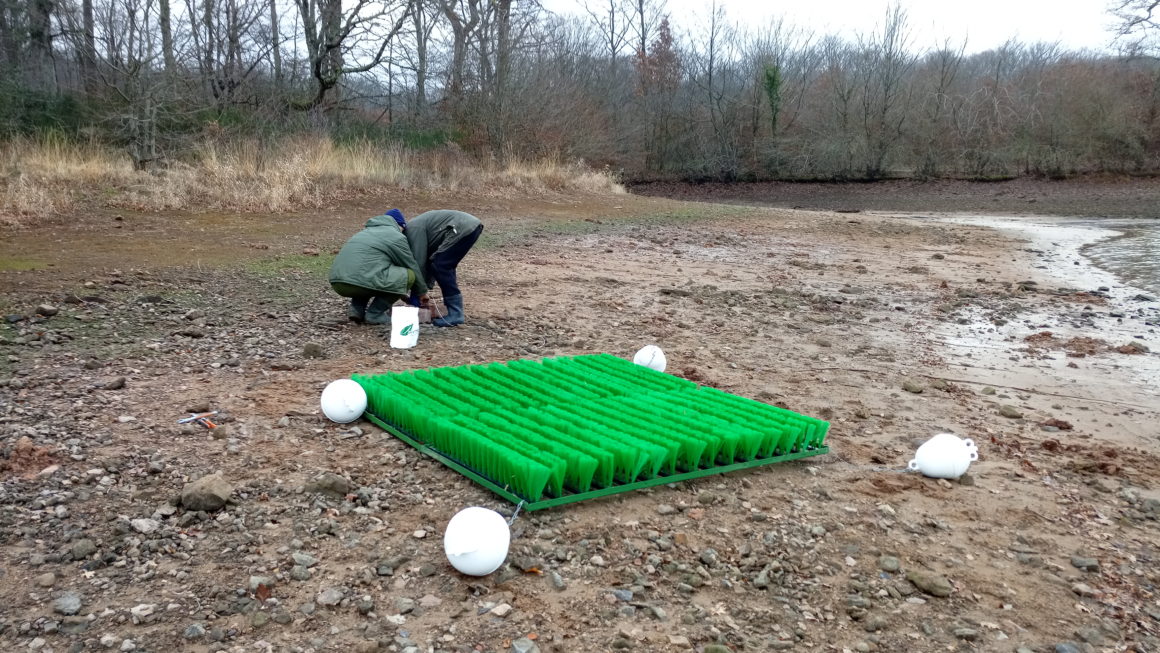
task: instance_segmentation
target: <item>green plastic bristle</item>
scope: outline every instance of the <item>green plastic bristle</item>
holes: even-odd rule
[[[403,439],[509,499],[527,502],[530,510],[674,480],[678,480],[826,452],[823,442],[829,425],[823,421],[666,375],[607,354],[449,367],[371,376],[359,375],[352,377],[367,391],[367,416]]]
[[[643,474],[650,477],[660,473],[663,468],[671,469],[675,466],[676,458],[679,448],[677,443],[660,443],[641,437],[625,425],[590,411],[582,413],[568,413],[564,407],[546,406],[545,410],[559,414],[561,418],[603,439],[603,446],[617,458],[617,479],[624,483],[631,482]]]

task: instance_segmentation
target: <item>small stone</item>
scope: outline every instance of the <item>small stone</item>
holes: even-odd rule
[[[222,477],[221,473],[215,473],[201,478],[185,485],[181,493],[181,503],[187,510],[208,512],[217,510],[223,507],[228,501],[233,492],[233,487]]]
[[[38,575],[35,580],[36,584],[41,587],[51,587],[55,584],[56,580],[55,574],[51,572],[49,572]]]
[[[634,595],[632,591],[623,589],[612,589],[611,592],[612,596],[616,598],[617,600],[627,602],[631,602]]]
[[[513,641],[511,646],[510,653],[540,653],[540,649],[534,641],[526,637],[522,637]]]
[[[100,639],[100,644],[106,648],[112,648],[118,644],[118,641],[116,637],[110,634],[105,634]]]
[[[589,560],[592,565],[599,567],[603,567],[607,565],[607,563],[602,556],[598,555],[594,555]]]
[[[57,315],[59,312],[59,308],[49,304],[41,304],[36,309],[36,314],[45,317],[51,317]]]
[[[295,564],[306,567],[312,567],[318,563],[318,559],[308,554],[300,552],[293,552],[291,557]]]
[[[333,606],[337,605],[343,600],[344,592],[337,588],[328,588],[319,592],[316,597],[316,602],[321,605],[326,606]]]
[[[420,598],[418,604],[425,609],[429,609],[440,606],[443,600],[431,594],[427,594]]]
[[[1099,572],[1099,563],[1098,559],[1079,556],[1071,556],[1071,564],[1078,569],[1089,572]]]
[[[925,388],[924,386],[916,381],[908,379],[903,382],[902,389],[910,393],[919,394],[923,392]]]
[[[206,635],[206,628],[201,623],[193,623],[185,628],[182,634],[185,639],[192,640],[200,639]]]
[[[158,530],[161,525],[157,520],[145,518],[140,518],[131,520],[130,523],[134,530],[142,534],[149,534]]]
[[[563,591],[567,586],[565,581],[559,573],[555,571],[551,571],[549,574],[550,585],[557,591]]]
[[[708,644],[702,649],[702,653],[733,653],[733,651],[726,646],[718,644]]]
[[[501,603],[490,610],[489,613],[495,616],[502,618],[507,617],[513,610],[512,606],[506,603]]]
[[[900,566],[900,562],[898,558],[892,556],[884,555],[878,559],[878,565],[881,570],[891,573],[899,572]]]
[[[1072,642],[1064,642],[1055,645],[1054,649],[1055,653],[1083,653],[1079,645]]]
[[[718,552],[712,548],[708,548],[701,552],[699,558],[702,563],[710,567],[716,564],[718,559]]]
[[[250,618],[251,627],[256,629],[264,626],[269,622],[270,618],[269,613],[261,611],[255,611]]]
[[[309,568],[302,565],[294,565],[290,571],[290,576],[292,580],[299,581],[306,581],[312,579],[312,573]]]
[[[136,643],[130,639],[126,639],[121,642],[120,651],[125,652],[133,651],[137,649]]]
[[[120,376],[106,383],[102,388],[105,390],[117,390],[122,389],[125,387],[127,380],[125,376]]]
[[[649,609],[652,617],[657,620],[663,622],[668,620],[668,616],[666,611],[662,608],[658,606],[650,606]]]
[[[889,624],[889,623],[885,616],[880,614],[871,614],[864,618],[862,624],[863,627],[866,632],[877,632],[886,628]]]
[[[91,539],[85,538],[75,541],[70,549],[70,553],[73,560],[83,560],[96,552],[97,548],[94,542]]]
[[[953,632],[953,634],[956,638],[968,641],[973,641],[979,638],[979,631],[969,628],[956,628]]]
[[[659,504],[656,509],[657,513],[661,516],[674,514],[678,511],[675,507],[669,504]]]
[[[1072,592],[1081,597],[1088,598],[1096,596],[1097,592],[1090,586],[1084,583],[1076,583],[1071,586]]]
[[[412,536],[416,539],[422,539],[426,537],[428,531],[420,529],[413,532]]]
[[[931,572],[919,570],[912,570],[906,574],[906,578],[920,590],[935,597],[947,597],[952,593],[953,588],[948,579],[942,576]]]
[[[986,395],[995,395],[998,391],[993,387],[988,386],[981,389],[981,394]]]
[[[688,637],[682,636],[669,635],[668,638],[670,646],[677,648],[691,648],[691,643]]]
[[[275,582],[273,578],[267,576],[251,575],[248,581],[248,587],[250,592],[257,592],[261,586],[265,586],[266,588],[270,588],[274,586]]]
[[[1023,413],[1016,407],[1008,404],[1000,405],[999,411],[999,415],[1011,419],[1019,419],[1023,417]]]
[[[156,604],[140,604],[130,609],[130,613],[134,624],[139,624],[146,620],[149,617],[154,614],[156,608]]]
[[[322,345],[315,343],[307,343],[303,346],[302,355],[306,358],[319,359],[324,358],[324,351]]]
[[[350,481],[343,477],[332,472],[325,472],[306,482],[305,489],[307,492],[318,493],[331,496],[337,498],[341,498],[350,492],[352,488]]]
[[[1095,646],[1099,646],[1103,644],[1106,639],[1099,629],[1095,628],[1080,628],[1074,634],[1082,641]]]
[[[370,595],[365,595],[360,598],[356,607],[360,615],[366,615],[374,611],[375,603],[373,599]]]
[[[53,603],[53,607],[54,611],[60,614],[68,616],[76,615],[80,611],[82,604],[82,599],[80,595],[74,592],[63,592]]]
[[[416,601],[407,597],[398,597],[395,601],[395,609],[397,614],[409,614],[416,608]]]

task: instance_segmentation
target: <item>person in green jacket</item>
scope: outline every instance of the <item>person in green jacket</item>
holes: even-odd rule
[[[424,304],[428,303],[428,286],[402,231],[404,220],[402,213],[395,208],[385,214],[369,219],[364,229],[351,237],[340,250],[330,269],[329,280],[334,291],[341,296],[350,298],[349,318],[353,321],[374,324],[390,324],[390,308],[397,300],[404,299],[413,294]]]
[[[426,286],[431,286],[433,281],[439,285],[448,312],[445,317],[432,319],[434,326],[456,326],[465,322],[462,292],[457,283],[456,267],[481,236],[483,225],[478,218],[465,212],[450,210],[434,210],[423,213],[404,223],[403,230],[415,260],[420,264]]]

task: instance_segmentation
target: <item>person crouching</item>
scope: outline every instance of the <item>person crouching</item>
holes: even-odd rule
[[[333,290],[339,295],[350,299],[349,318],[353,322],[384,325],[390,323],[390,308],[397,301],[414,294],[423,305],[429,302],[427,284],[402,230],[405,223],[402,213],[395,208],[368,220],[363,230],[353,235],[343,246],[334,260],[329,273],[329,281]]]

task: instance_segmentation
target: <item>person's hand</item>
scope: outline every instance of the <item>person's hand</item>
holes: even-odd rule
[[[429,294],[423,294],[419,296],[420,308],[429,308],[431,302]]]

